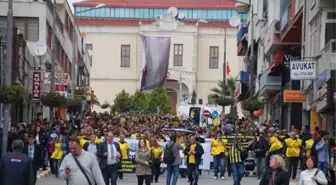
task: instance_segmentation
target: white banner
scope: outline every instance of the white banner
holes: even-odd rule
[[[313,60],[308,60],[304,61],[292,61],[290,62],[291,80],[314,80],[316,77],[316,62]]]
[[[201,163],[199,167],[201,169],[209,170],[210,168],[210,162],[214,161],[213,160],[213,158],[210,153],[211,148],[210,143],[203,143],[201,144],[204,150],[204,154],[203,154]],[[125,141],[130,144],[129,155],[129,159],[134,159],[135,157],[135,151],[138,146],[138,141],[139,140],[126,138]],[[186,168],[186,163],[184,159],[184,155],[182,149],[180,152],[181,159],[180,168]],[[159,142],[163,149],[163,151],[165,147],[167,143],[168,142]],[[162,167],[166,167],[166,164],[162,163],[161,166]],[[114,138],[114,141],[119,141],[119,138]]]

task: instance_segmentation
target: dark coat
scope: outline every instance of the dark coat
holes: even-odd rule
[[[97,155],[100,159],[99,164],[100,168],[103,169],[106,167],[107,163],[107,156],[104,156],[104,153],[108,152],[108,146],[107,146],[108,144],[106,140],[105,142],[101,143],[98,148]],[[120,146],[118,142],[113,142],[117,151],[121,156],[121,153]],[[117,164],[120,165],[120,164],[121,163]]]
[[[202,159],[202,155],[204,154],[204,150],[201,144],[197,143],[196,142],[195,153],[195,161],[198,166],[200,164]],[[186,154],[187,156],[187,165],[189,162],[189,157],[188,153],[190,150],[190,146],[192,145],[187,145],[183,152],[185,156]]]
[[[39,168],[42,164],[42,152],[40,146],[36,144],[34,144],[34,157],[32,161],[33,169],[34,171],[38,171]],[[26,144],[24,148],[23,152],[29,156],[28,151],[28,144]]]
[[[21,151],[15,151],[7,153],[3,157],[3,159],[0,164],[0,185],[34,185],[34,175],[33,171],[32,162],[30,158],[25,154]]]
[[[285,169],[278,168],[277,170],[276,168],[276,172],[274,180],[274,185],[289,185],[290,179],[290,177],[287,171],[283,170]],[[272,169],[268,169],[263,175],[261,180],[259,184],[260,185],[268,185],[269,183],[269,181],[272,177]]]

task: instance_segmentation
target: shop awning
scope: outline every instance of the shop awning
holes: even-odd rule
[[[272,62],[269,68],[269,74],[273,73],[280,72],[279,69],[280,65],[281,66],[283,56],[287,53],[283,50],[279,50],[281,51],[278,51],[274,57]]]

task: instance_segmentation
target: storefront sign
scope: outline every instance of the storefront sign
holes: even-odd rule
[[[316,68],[315,61],[308,60],[306,61],[291,61],[290,64],[291,76],[291,80],[312,80],[316,78]]]
[[[35,100],[39,100],[41,95],[41,72],[39,71],[34,71],[33,74],[33,88],[32,99]]]
[[[55,85],[70,85],[70,75],[67,73],[55,73]],[[51,84],[51,73],[49,72],[45,72],[44,75],[44,84]]]
[[[284,90],[283,101],[287,103],[302,103],[307,101],[306,97],[303,96],[303,92],[298,90]]]

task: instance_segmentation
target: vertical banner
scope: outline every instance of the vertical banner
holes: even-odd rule
[[[141,90],[149,90],[154,88],[163,86],[167,77],[168,67],[169,63],[170,49],[171,41],[170,37],[152,37],[140,35],[142,41],[145,57],[145,64],[142,75],[141,86]]]
[[[32,99],[35,100],[40,100],[41,92],[41,75],[40,68],[34,68],[33,77],[33,88]]]

